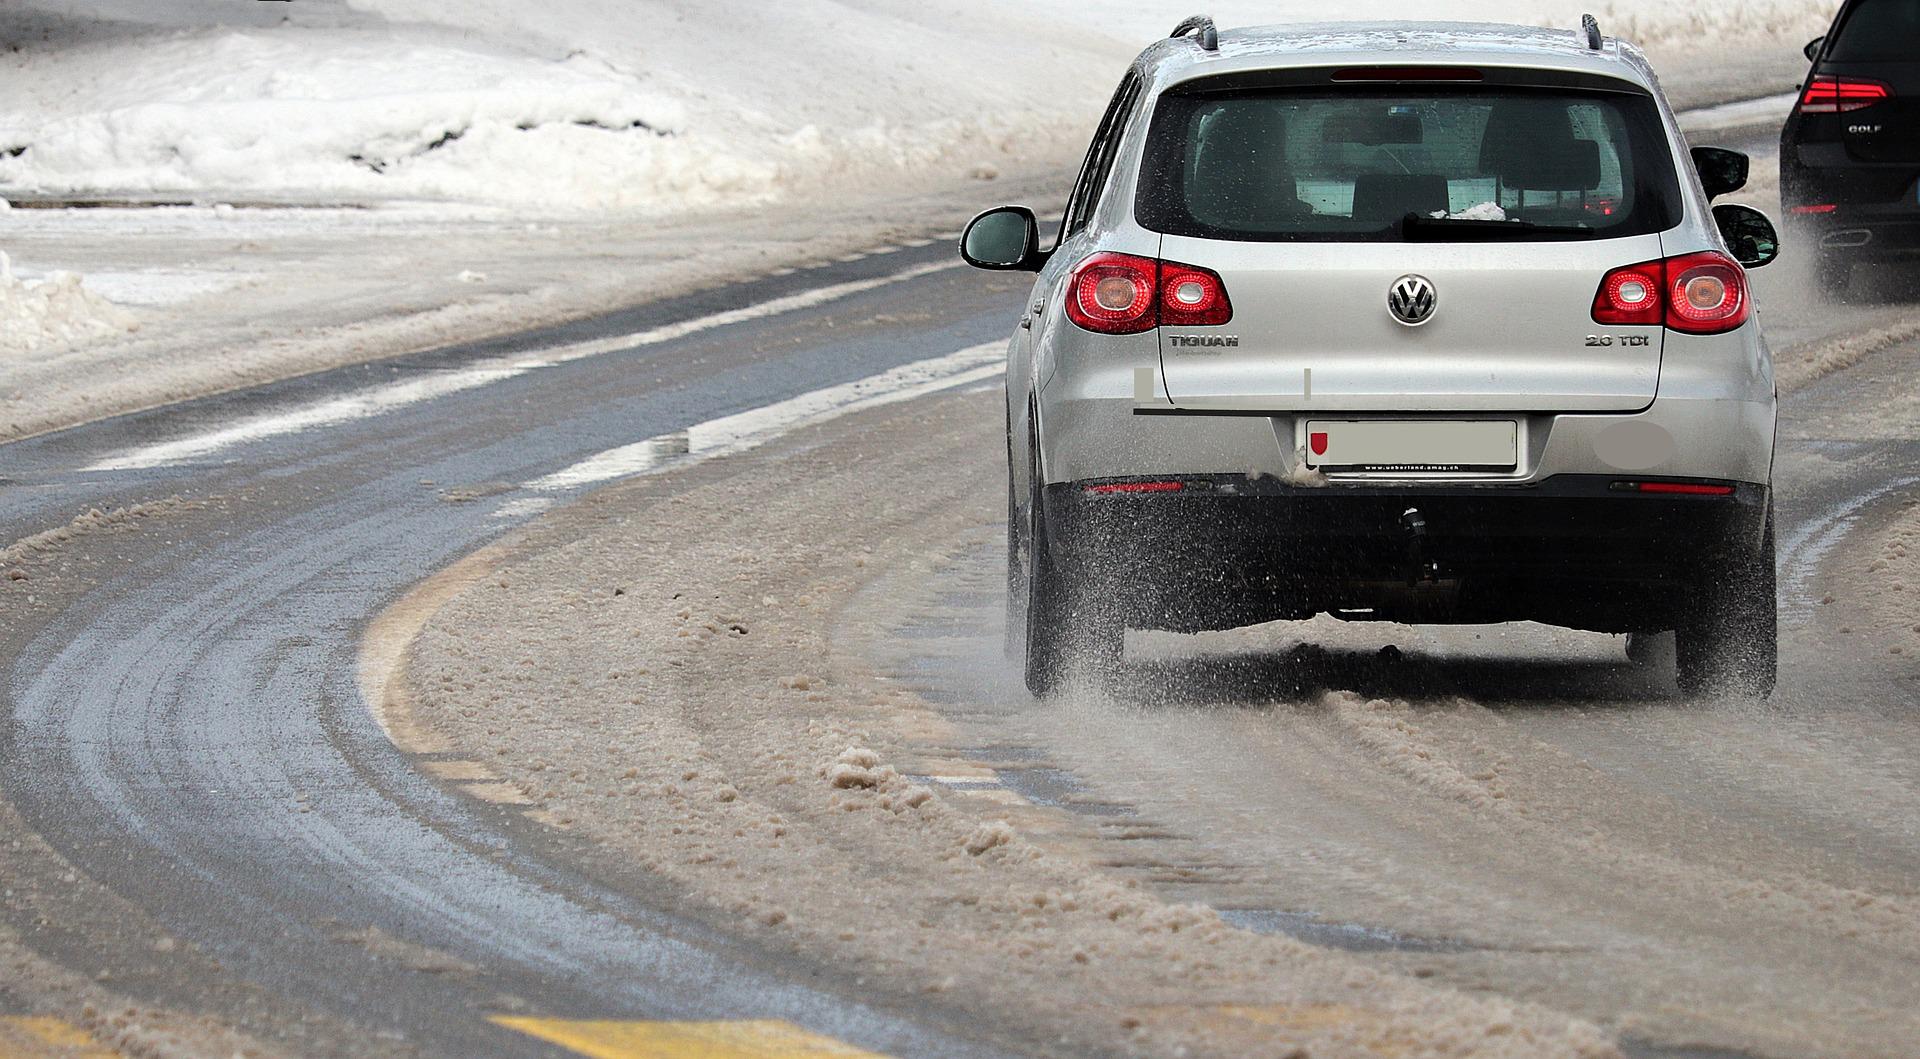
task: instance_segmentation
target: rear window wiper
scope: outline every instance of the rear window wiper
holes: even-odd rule
[[[1519,220],[1435,217],[1410,212],[1401,222],[1401,232],[1409,242],[1432,241],[1463,242],[1538,239],[1577,239],[1594,238],[1597,230],[1587,225],[1551,225]]]

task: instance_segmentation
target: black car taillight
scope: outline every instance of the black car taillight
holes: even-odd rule
[[[1850,112],[1877,104],[1894,96],[1890,86],[1882,82],[1868,79],[1825,76],[1816,76],[1806,86],[1798,106],[1801,113],[1818,114]]]

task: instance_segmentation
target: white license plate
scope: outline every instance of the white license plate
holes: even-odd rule
[[[1487,472],[1512,471],[1518,465],[1518,421],[1391,421],[1369,420],[1365,421],[1310,421],[1307,425],[1307,461],[1313,468],[1376,472]]]

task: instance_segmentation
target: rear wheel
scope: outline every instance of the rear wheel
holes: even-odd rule
[[[1007,442],[1008,470],[1006,584],[1006,616],[1003,648],[1007,659],[1018,659],[1024,656],[1027,621],[1027,591],[1029,555],[1024,532],[1024,520],[1017,502],[1009,416],[1009,430]]]
[[[1732,541],[1707,568],[1707,574],[1695,585],[1687,612],[1675,632],[1676,668],[1679,687],[1686,695],[1725,694],[1761,700],[1773,692],[1777,677],[1777,600],[1773,519],[1770,507],[1760,547]]]
[[[1014,547],[1025,553],[1021,565],[1024,569],[1024,680],[1031,693],[1043,697],[1058,689],[1071,675],[1081,674],[1103,682],[1117,673],[1123,655],[1124,627],[1113,615],[1109,602],[1100,598],[1093,576],[1068,556],[1056,554],[1046,527],[1045,494],[1036,467],[1031,475],[1026,519]],[[1010,591],[1016,590],[1010,577]]]

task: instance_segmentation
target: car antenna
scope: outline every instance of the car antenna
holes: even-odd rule
[[[1582,21],[1587,46],[1589,50],[1598,51],[1602,49],[1602,34],[1596,18],[1591,14],[1583,14]]]
[[[1185,19],[1175,27],[1169,39],[1175,39],[1183,37],[1198,30],[1198,42],[1203,51],[1218,52],[1218,33],[1213,21],[1209,16],[1197,15]]]

